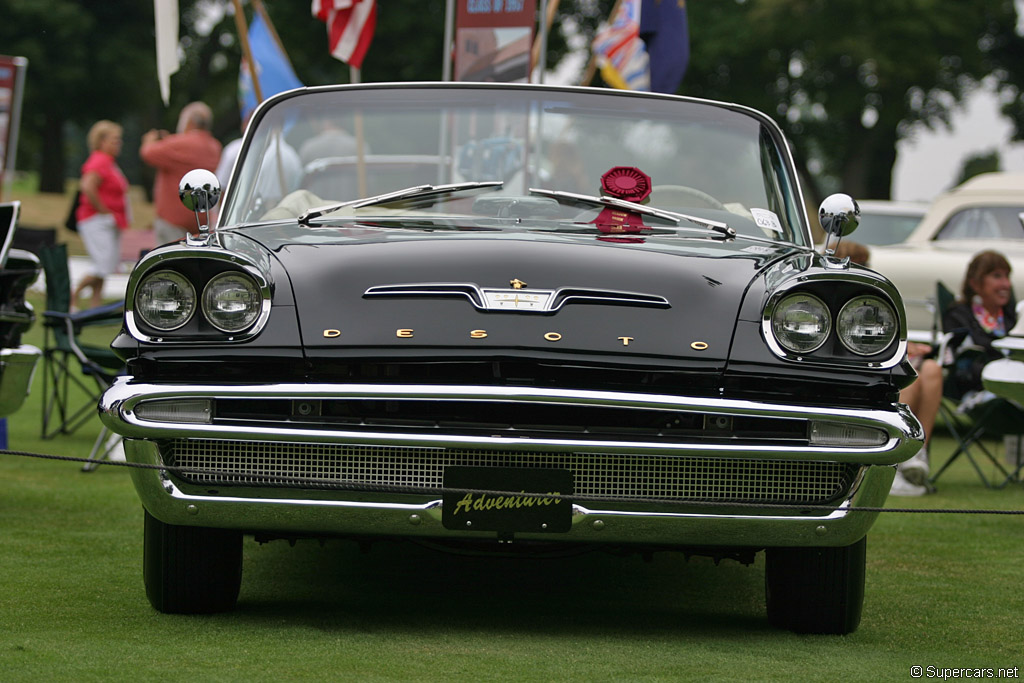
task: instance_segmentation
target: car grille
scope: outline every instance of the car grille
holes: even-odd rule
[[[569,469],[573,472],[577,500],[620,499],[643,501],[702,501],[824,504],[837,499],[851,488],[859,466],[841,463],[706,457],[505,451],[408,447],[179,439],[166,445],[163,457],[167,465],[210,472],[179,474],[185,481],[200,484],[317,488],[346,487],[393,492],[392,486],[440,491],[446,466],[508,467]]]

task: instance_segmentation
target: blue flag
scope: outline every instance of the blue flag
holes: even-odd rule
[[[679,87],[688,64],[690,52],[687,16],[685,6],[685,0],[643,0],[641,13],[639,34],[645,43],[649,57],[650,79],[650,90],[654,92],[675,93]]]
[[[286,56],[280,48],[260,14],[256,12],[249,27],[248,38],[252,58],[255,63],[255,70],[258,75],[262,97],[265,99],[277,93],[303,86],[302,82],[296,76]],[[244,59],[239,78],[239,98],[242,121],[246,121],[258,104],[252,80],[252,75]]]

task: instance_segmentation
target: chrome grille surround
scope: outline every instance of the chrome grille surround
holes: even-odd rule
[[[393,491],[394,487],[441,492],[444,467],[461,466],[544,468],[570,469],[574,475],[577,500],[696,501],[826,504],[847,494],[860,468],[855,464],[824,461],[768,460],[746,458],[671,456],[652,454],[616,454],[504,451],[496,450],[201,439],[173,439],[162,450],[166,465],[210,471],[179,475],[182,480],[197,484],[285,488],[352,488]]]

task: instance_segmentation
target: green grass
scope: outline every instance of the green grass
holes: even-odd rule
[[[216,616],[173,616],[156,613],[145,599],[141,571],[142,511],[125,469],[106,465],[85,475],[76,464],[2,455],[0,467],[0,681],[141,680],[263,681],[287,679],[348,680],[702,680],[833,681],[908,680],[911,667],[1024,667],[1020,633],[1024,616],[1024,516],[883,513],[869,537],[865,610],[860,630],[846,637],[800,636],[770,629],[764,615],[763,556],[752,566],[658,553],[652,561],[601,554],[542,560],[454,557],[403,544],[379,544],[366,554],[350,541],[245,544],[245,573],[237,610]],[[939,493],[921,499],[890,499],[890,507],[1024,509],[1024,484],[988,491],[963,461],[942,476]],[[40,372],[26,407],[8,419],[11,449],[85,456],[98,429],[98,421],[70,436],[40,440]],[[932,459],[942,459],[953,443],[938,436]],[[38,325],[30,341],[40,342]]]

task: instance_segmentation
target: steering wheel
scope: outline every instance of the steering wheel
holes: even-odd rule
[[[718,210],[726,210],[724,204],[714,197],[698,189],[681,185],[655,185],[652,190],[649,200],[649,205],[658,208],[681,207],[708,208]]]

